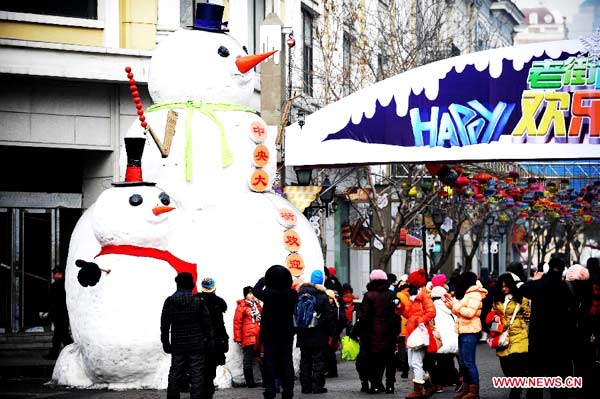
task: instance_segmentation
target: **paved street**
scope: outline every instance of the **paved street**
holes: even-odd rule
[[[0,382],[0,398],[16,398],[89,399],[161,399],[166,397],[166,391],[142,390],[120,391],[94,390],[79,390],[44,385],[45,381],[37,380],[14,381]],[[354,366],[354,362],[342,362],[339,366],[339,378],[327,380],[328,393],[320,395],[301,395],[298,380],[295,385],[296,398],[311,397],[324,399],[331,398],[340,398],[349,399],[373,397],[364,393],[359,392],[360,384]],[[497,375],[502,375],[496,355],[485,344],[480,343],[477,350],[478,363],[481,379],[481,397],[488,399],[503,399],[507,397],[507,390],[493,389],[490,377]],[[248,399],[257,399],[262,398],[262,389],[233,388],[216,391],[215,399],[241,398]],[[409,380],[401,379],[397,373],[396,393],[392,395],[380,395],[382,399],[386,397],[403,398],[409,391]],[[434,398],[449,399],[454,395],[453,388],[447,387],[444,393],[435,394]],[[183,399],[188,398],[189,394],[182,394]]]

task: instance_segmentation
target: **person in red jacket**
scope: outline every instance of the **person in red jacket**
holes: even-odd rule
[[[408,337],[422,324],[427,325],[436,315],[436,310],[432,300],[425,287],[426,283],[426,275],[424,269],[420,269],[408,275],[408,281],[410,298],[410,302],[401,305],[401,313],[407,319],[406,336]],[[427,397],[431,395],[433,391],[430,381],[425,379],[425,374],[423,363],[426,352],[426,348],[414,348],[408,347],[408,363],[414,374],[413,383],[413,390],[405,397],[408,399],[415,399]]]
[[[242,347],[243,355],[243,371],[246,385],[251,388],[257,386],[254,379],[253,369],[256,359],[260,352],[260,343],[259,339],[262,308],[261,303],[253,296],[252,287],[248,286],[243,288],[244,299],[237,300],[237,306],[234,317],[234,341]]]

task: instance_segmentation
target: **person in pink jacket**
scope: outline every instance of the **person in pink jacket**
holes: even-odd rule
[[[476,347],[482,327],[480,318],[483,300],[487,295],[487,290],[483,288],[475,273],[471,272],[463,272],[459,278],[455,292],[456,299],[447,294],[442,298],[447,306],[457,316],[455,324],[455,330],[459,335],[458,340],[459,362],[461,374],[464,376],[464,383],[463,390],[454,397],[456,399],[479,399],[479,375],[475,361],[476,355]]]

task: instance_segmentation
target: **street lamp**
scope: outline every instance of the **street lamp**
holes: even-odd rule
[[[298,125],[300,126],[301,130],[305,124],[305,115],[304,111],[300,110],[298,110],[297,113],[297,119]]]
[[[310,185],[312,177],[312,169],[304,168],[300,167],[296,167],[295,170],[298,185],[302,186],[306,186]]]
[[[337,204],[333,203],[335,194],[335,185],[332,185],[327,175],[323,180],[321,187],[322,187],[318,198],[320,204],[311,204],[309,207],[305,208],[306,216],[314,210],[324,209],[328,218],[329,214],[330,206],[331,203],[331,211],[334,212]],[[295,169],[297,180],[299,186],[307,186],[311,184],[312,176],[312,169],[309,169],[300,167],[296,167]]]
[[[488,260],[488,268],[491,274],[493,272],[492,267],[492,263],[491,242],[491,228],[495,221],[495,219],[493,215],[489,215],[486,220],[486,224],[488,228],[487,240]]]

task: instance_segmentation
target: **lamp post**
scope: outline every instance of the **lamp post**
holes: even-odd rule
[[[495,221],[495,219],[493,215],[489,215],[486,220],[486,224],[488,228],[487,235],[487,240],[488,262],[488,269],[491,274],[492,272],[492,263],[491,242],[491,228]]]
[[[426,276],[428,275],[427,264],[427,241],[426,220],[426,215],[424,211],[421,216],[421,226],[422,242],[423,262],[423,266]]]
[[[443,245],[442,239],[441,232],[440,228],[443,223],[444,219],[444,216],[440,210],[436,208],[433,212],[432,215],[432,219],[433,223],[435,226],[440,239],[440,250]],[[431,258],[436,260],[436,262],[439,261],[439,255]],[[440,252],[436,252],[437,248],[434,247],[434,254]],[[433,272],[434,264],[432,260],[432,266],[431,268]]]
[[[319,196],[320,201],[322,202],[326,212],[326,217],[330,216],[329,215],[329,205],[334,199],[335,190],[335,186],[332,186],[330,181],[328,177],[326,176],[322,184],[322,190]],[[321,205],[316,207],[321,208]]]
[[[505,222],[500,222],[498,226],[498,234],[500,235],[499,256],[499,268],[501,272],[497,273],[500,274],[505,272],[506,261],[505,259],[506,251],[504,247],[504,237],[506,233],[506,226]]]

